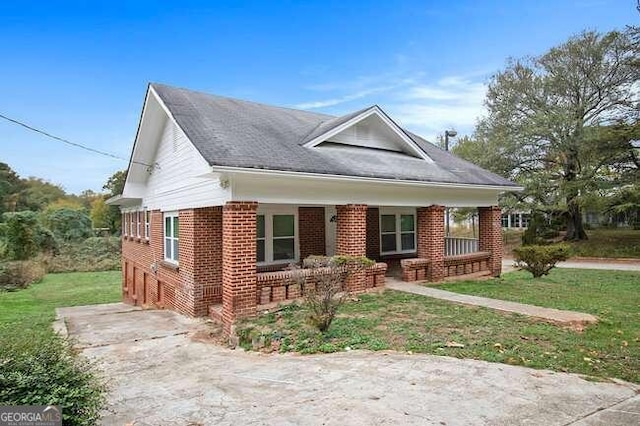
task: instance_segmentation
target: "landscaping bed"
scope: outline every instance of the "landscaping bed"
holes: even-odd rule
[[[520,272],[507,274],[501,279],[452,283],[440,287],[450,290],[493,297],[550,307],[594,313],[601,321],[580,332],[518,315],[501,313],[483,308],[465,306],[416,295],[388,290],[381,294],[365,294],[343,305],[327,333],[323,335],[307,324],[305,309],[300,305],[291,305],[239,325],[238,330],[244,348],[255,350],[308,353],[341,351],[350,349],[391,350],[429,353],[585,374],[599,378],[614,377],[640,384],[640,273],[627,272],[571,270],[552,270],[548,277],[535,280]]]

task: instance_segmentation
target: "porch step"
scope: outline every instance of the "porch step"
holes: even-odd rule
[[[209,307],[209,315],[212,320],[222,325],[223,321],[222,308],[222,304],[217,304]]]

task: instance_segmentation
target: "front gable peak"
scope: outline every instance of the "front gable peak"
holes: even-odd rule
[[[398,152],[430,162],[434,162],[382,109],[375,105],[363,110],[322,123],[317,129],[305,138],[302,145],[309,148],[320,148],[326,144],[339,144]]]

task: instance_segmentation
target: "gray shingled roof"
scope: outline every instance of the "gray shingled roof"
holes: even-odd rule
[[[492,185],[512,187],[516,184],[457,157],[437,147],[411,132],[405,132],[435,162],[431,163],[402,153],[325,142],[321,146],[310,148],[303,144],[358,115],[367,109],[339,117],[299,110],[271,106],[229,98],[153,83],[152,86],[187,136],[210,165],[363,177],[445,183]]]

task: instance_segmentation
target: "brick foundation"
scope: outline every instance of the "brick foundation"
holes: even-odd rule
[[[433,205],[425,208],[419,208],[417,211],[417,257],[421,259],[427,259],[429,266],[427,269],[427,274],[426,279],[430,281],[438,281],[443,279],[445,275],[444,261],[445,249],[445,239],[444,214],[445,208],[442,206]]]
[[[229,202],[223,207],[222,218],[222,308],[223,326],[225,334],[231,334],[233,324],[237,319],[251,317],[256,314],[257,289],[256,284],[256,220],[257,202]]]
[[[492,253],[488,261],[488,267],[494,277],[499,277],[501,273],[503,251],[503,247],[501,223],[501,209],[497,206],[492,206],[488,207],[482,207],[478,208],[479,218],[479,250]]]

